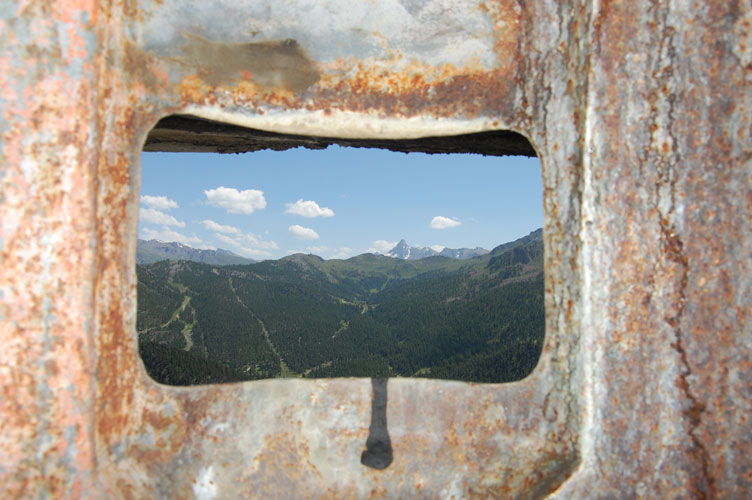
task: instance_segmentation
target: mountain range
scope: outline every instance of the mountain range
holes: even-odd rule
[[[238,265],[255,263],[255,260],[243,257],[228,250],[221,249],[211,250],[197,249],[181,243],[138,239],[137,254],[137,264],[142,265],[149,264],[165,260],[180,260],[198,262],[215,265]],[[473,249],[467,248],[452,249],[444,247],[440,252],[428,247],[409,246],[403,238],[397,245],[384,255],[394,258],[406,260],[417,260],[429,257],[438,256],[459,260],[467,259],[488,254],[489,250],[479,247]]]
[[[408,245],[403,238],[397,245],[384,255],[391,257],[408,260],[416,260],[434,256],[441,256],[456,259],[467,259],[482,255],[489,253],[489,250],[483,248],[477,247],[473,249],[465,248],[455,249],[443,248],[440,252],[428,247],[416,247]]]
[[[173,242],[164,242],[157,240],[146,240],[138,239],[137,252],[137,264],[141,265],[154,263],[164,260],[180,260],[198,262],[215,265],[250,264],[256,261],[238,255],[230,251],[221,249],[213,250],[207,250],[197,249],[181,243]]]

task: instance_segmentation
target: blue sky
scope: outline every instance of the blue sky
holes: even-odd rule
[[[538,159],[519,157],[485,157],[478,155],[430,155],[332,146],[325,150],[313,151],[300,148],[281,152],[266,151],[237,155],[182,153],[142,153],[139,229],[139,238],[179,242],[198,248],[223,248],[253,259],[280,258],[295,252],[312,253],[327,258],[345,258],[367,252],[386,252],[403,237],[410,245],[457,248],[481,246],[487,249],[525,235],[543,225],[541,173]]]

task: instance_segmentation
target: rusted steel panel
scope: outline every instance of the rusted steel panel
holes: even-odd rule
[[[136,355],[133,328],[134,273],[125,272],[134,259],[132,247],[104,247],[103,252],[98,311],[97,433],[98,478],[117,496],[198,497],[348,498],[357,497],[539,496],[556,488],[577,466],[578,407],[570,402],[579,385],[576,367],[577,336],[566,336],[551,327],[545,357],[534,376],[520,383],[498,386],[393,379],[388,382],[387,416],[394,460],[384,471],[364,467],[360,460],[368,435],[371,407],[370,380],[304,381],[274,380],[261,383],[182,389],[156,386],[143,372]],[[531,133],[513,112],[517,96],[526,93],[519,49],[524,10],[511,1],[482,6],[471,2],[407,2],[390,4],[399,11],[392,18],[373,14],[386,8],[379,3],[346,4],[361,17],[336,16],[346,6],[333,2],[326,5],[333,18],[323,19],[326,29],[303,25],[302,5],[273,6],[281,11],[267,14],[267,4],[219,2],[207,14],[208,4],[165,2],[145,10],[144,19],[126,26],[122,59],[110,78],[130,82],[128,98],[118,103],[133,133],[107,133],[113,144],[107,149],[125,152],[116,163],[100,164],[101,239],[134,241],[136,222],[131,208],[136,206],[132,164],[140,142],[162,114],[173,111],[279,133],[317,135],[353,140],[409,139],[511,128]],[[560,182],[571,183],[576,162],[570,159],[553,177],[564,174]],[[573,317],[564,320],[559,303],[550,304],[551,320],[572,325]],[[549,284],[565,298],[577,288],[562,281]],[[548,152],[547,138],[540,134],[530,139]],[[451,31],[445,27],[447,11],[458,16]],[[560,117],[571,124],[568,110]]]
[[[41,2],[0,7],[0,322],[1,434],[0,487],[14,497],[190,498],[427,498],[652,497],[743,498],[752,495],[749,472],[752,280],[750,127],[751,13],[749,2],[698,2],[694,5],[602,2],[427,0],[289,2],[147,0],[123,2]],[[365,379],[277,380],[187,388],[159,386],[146,376],[136,350],[135,254],[140,151],[155,123],[173,113],[242,126],[259,147],[279,145],[280,137],[317,147],[329,139],[367,146],[436,149],[438,136],[486,135],[448,139],[446,143],[498,154],[486,141],[504,129],[526,135],[542,162],[545,218],[547,337],[539,367],[524,381],[501,385],[398,379],[388,381],[386,415],[393,457],[383,471],[361,465],[371,418],[371,382]],[[181,148],[206,147],[184,137]]]
[[[584,266],[591,277],[590,312],[585,318],[592,372],[588,380],[593,416],[585,419],[582,435],[588,435],[582,479],[575,477],[560,494],[562,498],[587,494],[594,480],[601,496],[679,498],[745,498],[752,491],[750,411],[752,329],[750,291],[752,285],[750,215],[752,193],[750,82],[752,67],[737,52],[749,43],[749,32],[739,37],[741,29],[750,27],[750,3],[705,2],[668,4],[603,2],[594,14],[590,32],[593,53],[589,79],[589,116],[583,213],[585,245],[592,246]]]
[[[75,6],[54,2],[7,3],[0,7],[0,250],[0,458],[0,490],[6,498],[48,498],[81,497],[92,491],[96,478],[93,427],[94,414],[93,371],[95,356],[93,341],[95,312],[93,296],[94,287],[93,188],[95,179],[92,160],[98,153],[96,118],[97,100],[96,84],[98,36],[91,23],[98,10],[94,3],[83,1]]]
[[[645,3],[638,16],[627,5],[603,4],[595,13],[590,35],[594,52],[590,71],[588,135],[583,213],[585,238],[593,249],[586,259],[593,290],[589,312],[590,352],[593,357],[590,389],[594,414],[582,432],[593,437],[588,442],[592,463],[582,471],[600,483],[602,493],[607,496],[699,497],[692,483],[702,479],[699,463],[692,459],[683,411],[684,397],[679,386],[685,369],[680,360],[681,336],[669,324],[683,302],[682,277],[686,265],[674,221],[668,221],[675,204],[665,202],[674,194],[665,177],[678,167],[661,144],[655,145],[653,138],[667,133],[663,126],[675,126],[661,104],[666,67],[670,63],[665,48],[668,32],[662,24],[668,7],[648,11]],[[584,483],[567,485],[579,491],[562,493],[563,497],[580,494]],[[610,85],[608,81],[631,82],[624,85]],[[603,474],[611,478],[607,481],[595,479]]]

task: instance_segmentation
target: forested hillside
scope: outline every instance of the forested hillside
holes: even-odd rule
[[[181,261],[165,261],[137,267],[139,349],[149,374],[160,382],[179,385],[245,380],[284,376],[322,377],[415,376],[485,382],[504,382],[523,378],[536,366],[545,331],[542,238],[539,230],[520,240],[498,247],[488,254],[465,260],[434,257],[411,261],[369,254],[345,260],[323,260],[315,256],[298,254],[278,260],[239,266],[220,266]]]

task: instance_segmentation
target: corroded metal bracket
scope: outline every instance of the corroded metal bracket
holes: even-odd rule
[[[11,497],[198,498],[419,498],[749,497],[752,395],[752,112],[752,8],[749,1],[680,3],[518,0],[365,0],[305,2],[154,0],[82,2],[32,2],[0,7],[0,385],[0,489]],[[262,147],[323,146],[330,143],[411,150],[537,155],[541,158],[544,190],[547,333],[541,362],[527,380],[501,385],[390,378],[386,409],[392,462],[382,469],[361,465],[371,423],[372,389],[368,379],[280,380],[188,388],[158,386],[145,374],[136,349],[135,250],[140,150],[251,151]]]

